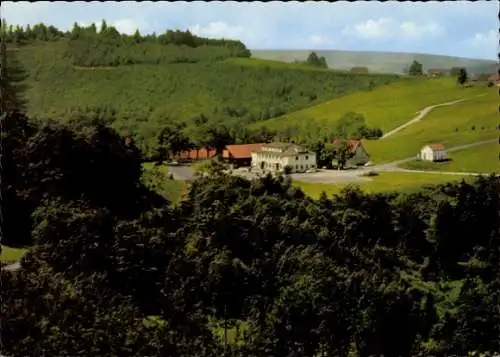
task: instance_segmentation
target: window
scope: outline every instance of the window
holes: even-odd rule
[[[306,171],[308,169],[308,165],[306,163],[305,167]]]
[[[297,171],[299,169],[299,165],[297,165],[295,167]]]
[[[297,157],[296,155],[295,160],[298,160],[298,156]]]
[[[313,164],[312,163],[311,168],[315,168],[315,165]]]
[[[308,160],[308,156],[306,154],[305,159]]]

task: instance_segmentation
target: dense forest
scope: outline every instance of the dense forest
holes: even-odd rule
[[[198,130],[200,120],[229,134],[225,138],[232,143],[259,141],[277,136],[306,142],[307,136],[332,138],[341,135],[333,128],[296,128],[292,131],[280,133],[247,129],[248,124],[263,121],[356,91],[367,90],[399,80],[397,76],[356,74],[325,69],[324,61],[312,53],[306,64],[289,64],[251,59],[249,50],[240,41],[204,39],[188,32],[168,30],[162,34],[142,35],[138,32],[131,36],[118,33],[116,29],[103,22],[99,27],[94,24],[85,27],[75,24],[70,31],[65,32],[43,24],[23,28],[3,24],[6,34],[7,67],[11,73],[19,72],[17,83],[25,86],[26,109],[30,117],[42,120],[55,119],[63,123],[72,123],[81,127],[98,121],[111,126],[121,135],[133,137],[146,158],[155,159],[161,150],[159,138],[166,128],[184,126],[183,133],[192,139],[191,146],[204,146],[203,140],[196,139],[193,132]],[[346,107],[346,114],[356,109]]]
[[[2,352],[9,356],[253,356],[268,357],[308,356],[445,356],[500,350],[500,178],[480,177],[473,183],[458,183],[428,188],[413,194],[365,194],[352,187],[335,196],[312,200],[291,185],[288,177],[266,177],[250,181],[224,174],[219,163],[213,161],[209,175],[193,181],[181,203],[173,206],[141,182],[141,153],[132,140],[120,137],[113,129],[96,123],[84,133],[56,122],[38,123],[17,112],[2,116],[4,157],[2,179],[3,243],[13,246],[33,244],[23,261],[21,271],[2,271]]]

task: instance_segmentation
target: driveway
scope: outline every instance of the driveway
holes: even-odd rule
[[[451,172],[437,171],[409,170],[398,167],[398,165],[415,160],[415,156],[391,162],[367,167],[361,167],[356,169],[339,171],[337,170],[320,170],[316,173],[300,174],[292,174],[291,177],[298,181],[324,183],[358,183],[372,180],[368,177],[361,176],[371,171],[376,172],[402,172],[425,173],[433,173],[447,175],[488,175],[485,173]],[[446,150],[449,152],[453,152],[463,150],[477,146],[492,143],[497,141],[497,139],[493,139],[452,147]]]
[[[14,271],[19,270],[21,266],[19,261],[8,265],[2,266],[2,270],[10,271]]]
[[[191,181],[195,179],[195,172],[191,167],[187,165],[183,165],[173,166],[169,165],[168,168],[168,172],[172,174],[173,178],[176,180]]]

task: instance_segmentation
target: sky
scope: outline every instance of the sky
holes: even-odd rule
[[[137,29],[142,33],[162,33],[167,29],[189,30],[193,33],[205,37],[236,39],[241,40],[249,49],[289,49],[322,50],[379,51],[423,53],[485,59],[498,60],[499,46],[499,2],[494,0],[471,2],[459,0],[438,2],[383,2],[371,1],[349,2],[231,2],[128,2],[1,2],[1,16],[11,24],[25,25],[43,22],[63,30],[70,29],[75,21],[80,24],[100,23],[102,19],[123,33],[133,33]]]

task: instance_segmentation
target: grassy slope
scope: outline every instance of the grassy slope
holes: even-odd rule
[[[370,181],[358,184],[364,192],[371,193],[394,191],[401,191],[408,192],[417,190],[426,185],[437,184],[460,180],[467,177],[460,175],[446,175],[427,173],[386,172],[378,174],[378,176],[370,177]],[[313,198],[319,198],[323,191],[329,196],[339,192],[348,184],[305,183],[307,182],[294,181],[294,185],[303,189],[306,194]]]
[[[424,70],[431,68],[437,68],[466,67],[470,73],[479,73],[483,72],[492,73],[496,71],[497,63],[493,60],[482,60],[445,56],[424,54],[402,53],[379,52],[344,51],[326,50],[317,50],[316,53],[320,56],[324,56],[330,68],[349,69],[355,66],[366,66],[372,71],[392,73],[402,73],[403,69],[408,66],[414,59],[423,64]],[[279,60],[289,62],[296,60],[305,60],[312,50],[252,50],[253,57],[272,60]]]
[[[408,78],[399,82],[379,87],[369,92],[361,92],[349,94],[341,98],[337,98],[318,105],[275,118],[264,122],[252,124],[251,127],[258,127],[264,125],[272,129],[282,130],[290,126],[296,126],[300,127],[309,121],[314,120],[326,126],[330,125],[348,111],[358,112],[365,116],[367,125],[381,128],[384,133],[414,118],[416,112],[428,106],[473,96],[487,91],[486,87],[459,88],[453,78],[440,78],[420,79]]]
[[[449,153],[448,156],[451,160],[449,161],[436,163],[424,161],[413,161],[400,166],[408,169],[423,170],[443,171],[462,172],[495,173],[500,173],[500,160],[499,155],[500,147],[498,143],[492,143],[479,146],[461,151]]]
[[[149,187],[167,199],[173,204],[177,204],[181,199],[187,188],[187,184],[185,182],[171,179],[167,177],[168,171],[168,165],[154,166],[154,163],[143,163],[143,182]]]
[[[0,261],[3,263],[9,263],[9,264],[20,260],[24,255],[27,251],[27,248],[14,248],[3,245],[2,246],[2,251],[0,255]]]
[[[64,40],[59,42],[30,45],[17,51],[20,61],[29,72],[27,96],[30,114],[64,116],[74,107],[102,107],[106,105],[115,109],[120,117],[135,118],[138,114],[163,121],[170,117],[185,119],[203,113],[210,116],[214,110],[230,106],[240,109],[244,107],[257,118],[265,107],[272,111],[278,108],[286,112],[309,106],[368,86],[370,82],[379,80],[383,83],[389,80],[395,80],[395,76],[354,76],[333,71],[313,69],[305,66],[253,59],[230,59],[216,63],[203,62],[192,64],[183,63],[162,65],[136,65],[90,69],[73,66],[64,55],[68,48]],[[277,97],[276,92],[286,85],[292,86],[288,96]],[[315,95],[318,99],[310,100],[309,95]]]
[[[498,122],[498,91],[493,88],[487,88],[487,95],[475,98],[465,102],[446,107],[438,108],[427,115],[424,119],[385,139],[373,141],[366,141],[364,145],[374,162],[378,163],[391,161],[415,156],[424,145],[435,142],[443,143],[447,147],[457,146],[483,140],[494,139],[498,136],[497,126]]]

